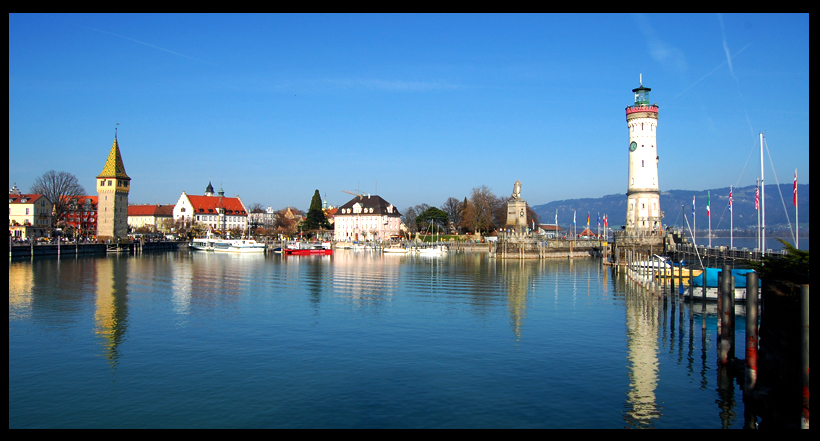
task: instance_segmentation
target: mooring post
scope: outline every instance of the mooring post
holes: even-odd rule
[[[757,377],[758,330],[758,299],[759,295],[758,284],[758,274],[755,272],[750,272],[746,274],[746,344],[745,357],[746,361],[745,382],[744,390],[746,394],[750,393],[755,388]]]
[[[669,279],[670,285],[670,294],[674,293],[675,287],[674,273],[674,269],[671,262],[671,258],[670,261],[670,275]]]
[[[719,355],[718,359],[719,365],[723,366],[729,363],[730,341],[732,337],[730,333],[731,329],[729,321],[729,310],[731,303],[728,297],[731,291],[730,286],[731,278],[728,266],[724,265],[721,272],[719,285],[720,287],[718,309],[720,329],[719,330]]]
[[[736,358],[736,347],[735,338],[736,334],[735,299],[735,279],[734,274],[732,274],[730,269],[728,288],[729,293],[728,297],[729,305],[728,311],[729,311],[728,323],[729,327],[729,341],[730,343],[728,356],[730,361]]]
[[[801,423],[801,429],[809,429],[809,285],[802,285],[800,294],[801,308],[801,363],[802,385],[802,395],[803,401]]]
[[[679,261],[679,265],[678,269],[679,269],[678,287],[678,291],[679,297],[682,297],[684,292],[683,281],[683,260]]]

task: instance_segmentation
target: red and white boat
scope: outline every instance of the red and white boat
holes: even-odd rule
[[[333,250],[330,242],[313,243],[299,242],[296,247],[289,246],[283,251],[287,255],[332,255]]]

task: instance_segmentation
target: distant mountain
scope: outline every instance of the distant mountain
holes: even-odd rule
[[[668,226],[680,226],[685,223],[682,216],[681,207],[689,222],[692,223],[692,197],[696,202],[696,226],[698,230],[707,230],[708,220],[706,212],[707,192],[711,192],[711,214],[713,231],[724,230],[728,231],[730,227],[730,213],[728,209],[729,187],[701,191],[683,190],[662,191],[660,198],[661,208],[665,215],[664,224]],[[577,212],[576,218],[577,226],[581,229],[586,226],[588,213],[590,220],[590,225],[593,230],[597,227],[597,216],[608,215],[610,229],[619,229],[625,223],[627,198],[625,193],[609,195],[598,198],[571,199],[556,201],[531,207],[539,216],[542,223],[554,223],[557,209],[559,226],[566,229],[573,221],[573,212]],[[780,193],[776,185],[765,185],[766,226],[767,231],[788,230],[789,219],[794,226],[793,184],[780,184]],[[757,229],[757,213],[755,209],[755,185],[733,189],[734,225],[735,229]],[[798,184],[798,202],[800,209],[800,234],[808,233],[810,208],[809,203],[809,184]],[[788,220],[783,207],[784,203],[788,214]]]

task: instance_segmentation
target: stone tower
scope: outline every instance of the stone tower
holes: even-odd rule
[[[642,77],[640,87],[633,90],[635,100],[634,105],[626,107],[626,118],[629,130],[629,156],[626,224],[625,228],[627,232],[635,233],[652,231],[661,229],[662,214],[659,203],[658,164],[656,133],[658,118],[658,104],[650,104],[649,97],[650,88],[642,87]]]
[[[115,138],[103,170],[97,177],[96,183],[98,200],[97,239],[105,241],[114,241],[127,236],[128,199],[131,178],[126,174],[115,132]]]

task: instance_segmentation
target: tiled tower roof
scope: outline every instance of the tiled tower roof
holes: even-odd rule
[[[118,145],[116,135],[110,152],[102,172],[96,178],[113,178],[126,179],[130,180],[130,177],[126,173]]]

